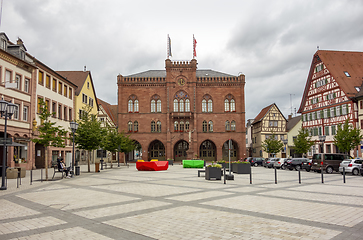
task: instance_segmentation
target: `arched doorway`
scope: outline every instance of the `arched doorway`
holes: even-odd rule
[[[133,151],[126,153],[125,154],[125,158],[127,162],[134,161],[138,161],[136,160],[142,159],[142,149],[141,145],[138,141],[134,140],[134,145],[135,143],[136,147]]]
[[[158,159],[160,161],[165,161],[165,149],[164,145],[161,141],[157,140],[155,140],[150,143],[148,151],[149,153],[148,160],[154,159]]]
[[[189,149],[189,145],[187,141],[182,140],[178,142],[174,145],[174,161],[181,161],[187,159],[187,150]]]
[[[237,161],[238,159],[238,144],[233,140],[231,140],[231,148],[230,157],[231,161]],[[222,156],[223,160],[227,161],[229,160],[228,153],[229,153],[229,149],[228,144],[229,146],[229,140],[228,140],[223,144],[222,149]]]
[[[200,158],[206,161],[216,161],[216,156],[217,156],[216,152],[216,148],[215,144],[211,141],[209,140],[207,140],[201,143],[203,144],[200,145],[200,149],[199,154],[200,152]]]

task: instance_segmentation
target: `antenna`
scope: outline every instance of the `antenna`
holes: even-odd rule
[[[319,46],[317,46],[317,50],[319,50]]]
[[[293,115],[292,106],[292,96],[296,94],[290,94],[290,101],[291,111],[291,115]]]
[[[0,28],[1,26],[2,20],[1,22],[2,18],[2,10],[3,4],[3,0],[1,0],[0,14]]]

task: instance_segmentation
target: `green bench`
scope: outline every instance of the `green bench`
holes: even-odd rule
[[[182,160],[183,166],[183,168],[204,168],[205,164],[204,160]]]

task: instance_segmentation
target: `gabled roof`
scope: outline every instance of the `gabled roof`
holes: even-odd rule
[[[254,124],[260,121],[261,121],[271,108],[274,104],[274,103],[262,109],[260,112],[255,118],[252,124]]]
[[[315,59],[317,58],[321,60],[339,85],[342,90],[343,90],[347,97],[352,98],[358,93],[355,87],[361,87],[363,79],[363,52],[340,51],[318,50],[314,55],[311,65],[303,96],[300,107],[298,112],[301,112],[305,104],[307,95],[311,82],[316,62]],[[350,77],[346,76],[345,72],[349,73]]]
[[[149,70],[147,71],[138,73],[126,76],[124,77],[130,78],[134,78],[139,77],[137,78],[148,77],[154,77],[165,78],[166,76],[166,70]],[[228,74],[212,70],[208,69],[203,69],[199,70],[196,70],[196,77],[235,77],[232,75]]]
[[[288,121],[286,126],[286,130],[288,131],[291,130],[294,126],[295,128],[295,125],[299,123],[301,119],[301,115],[294,117],[289,120]]]
[[[56,71],[56,72],[64,77],[78,86],[78,87],[75,92],[76,95],[78,96],[87,78],[87,77],[90,73],[90,71]],[[93,86],[93,81],[91,81],[93,89],[95,90]]]
[[[112,110],[112,106],[108,103],[98,98],[97,97],[98,103],[98,104],[102,106],[102,107],[105,111],[106,113],[114,124],[116,125],[117,123],[116,118],[116,114],[115,116]]]

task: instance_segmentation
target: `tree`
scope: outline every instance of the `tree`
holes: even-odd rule
[[[113,153],[118,152],[129,152],[135,149],[136,147],[133,141],[134,140],[129,139],[129,136],[125,136],[123,132],[121,133],[118,132],[117,129],[111,127],[107,125],[105,135],[101,145],[102,149]]]
[[[77,130],[75,134],[75,143],[79,149],[87,150],[89,152],[98,149],[101,145],[103,138],[105,134],[105,130],[101,127],[101,123],[97,119],[97,115],[90,113],[90,108],[83,108],[82,114],[80,114],[80,120],[77,121],[79,125]],[[88,153],[88,172],[90,172],[90,157]]]
[[[39,99],[39,108],[40,110],[39,117],[41,120],[41,125],[38,126],[39,136],[31,141],[45,146],[45,163],[46,181],[48,181],[48,146],[60,147],[65,148],[65,143],[66,135],[67,131],[63,129],[63,128],[59,126],[54,126],[57,124],[54,122],[50,122],[49,117],[56,113],[50,113],[46,104],[43,99]]]
[[[295,140],[294,138],[294,148],[297,154],[304,154],[308,152],[308,150],[315,144],[314,140],[313,142],[309,136],[308,130],[303,128],[300,128],[300,129],[296,138]]]
[[[262,143],[262,147],[264,151],[270,154],[275,154],[283,150],[283,145],[284,145],[282,141],[281,140],[277,140],[276,136],[272,131],[272,136],[271,136],[264,141]]]
[[[360,144],[361,138],[363,137],[360,133],[360,130],[356,128],[349,124],[349,117],[342,126],[342,124],[338,124],[338,127],[336,135],[334,137],[334,143],[340,150],[346,152],[344,153],[349,153],[349,151],[353,149]]]

